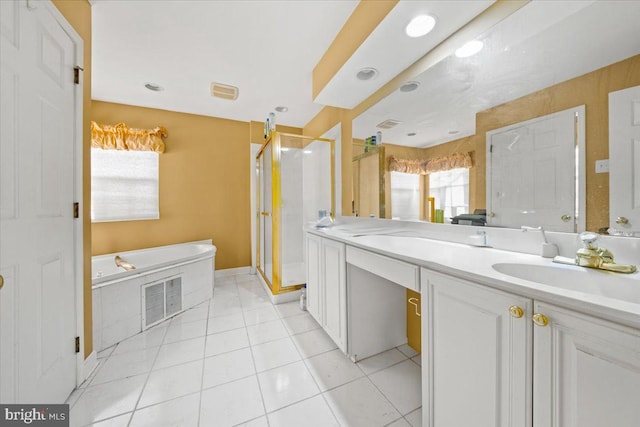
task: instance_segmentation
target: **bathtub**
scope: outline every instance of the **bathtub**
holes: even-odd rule
[[[216,248],[211,241],[207,240],[97,256],[92,257],[92,280],[94,348],[99,352],[164,320],[211,298],[213,293]],[[115,260],[118,255],[122,261],[136,268],[129,270],[117,266]]]

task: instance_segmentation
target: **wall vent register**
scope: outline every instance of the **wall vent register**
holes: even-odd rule
[[[166,279],[142,286],[142,326],[143,330],[160,322],[182,310],[182,277],[173,277],[175,278]]]

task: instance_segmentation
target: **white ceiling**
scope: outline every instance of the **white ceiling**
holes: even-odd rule
[[[492,4],[495,0],[458,0],[454,1],[400,1],[369,36],[316,97],[315,102],[349,109],[353,108],[452,34]],[[436,18],[436,25],[430,33],[422,37],[410,38],[405,33],[405,28],[411,19],[422,14],[428,14]],[[367,81],[361,81],[356,78],[357,71],[365,67],[373,67],[379,71],[379,75],[374,79]]]
[[[251,120],[262,121],[278,105],[289,106],[289,113],[277,113],[277,123],[302,127],[323,108],[312,102],[312,70],[344,24],[357,4],[357,0],[321,1],[198,1],[139,0],[119,1],[93,0],[92,45],[92,98],[97,100],[247,121]],[[209,95],[210,82],[220,82],[239,87],[239,98],[235,101],[214,98]],[[149,82],[157,83],[166,89],[161,92],[148,91],[143,85]]]
[[[401,145],[423,147],[442,143],[475,133],[475,113],[597,69],[640,53],[640,37],[638,22],[640,15],[640,1],[607,1],[535,1],[528,4],[479,38],[485,42],[485,48],[473,57],[462,59],[451,56],[421,74],[416,80],[421,82],[420,88],[410,93],[402,93],[397,90],[354,120],[353,135],[359,139],[375,134],[377,124],[387,119],[401,120],[401,124],[390,130],[383,130],[383,141]],[[415,137],[406,136],[410,132],[417,132]]]

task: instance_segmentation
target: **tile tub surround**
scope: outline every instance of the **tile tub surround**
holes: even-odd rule
[[[94,276],[101,272],[100,277],[95,277],[92,291],[94,344],[94,348],[99,352],[142,331],[142,286],[177,276],[182,277],[182,308],[187,309],[210,299],[213,291],[215,255],[216,249],[210,240],[121,253],[122,258],[140,267],[126,273],[115,267],[114,254],[93,257]],[[189,333],[195,336],[201,333],[196,328],[204,329],[204,325],[186,324],[197,312],[191,312],[182,326],[183,331],[176,331],[180,326],[174,324],[166,339],[171,340],[173,335]]]
[[[99,353],[99,366],[94,375],[73,393],[69,401],[71,408],[71,426],[189,426],[218,427],[239,425],[276,427],[280,426],[331,427],[403,425],[416,427],[421,425],[421,393],[419,357],[402,347],[354,364],[341,353],[319,325],[311,323],[306,312],[300,311],[297,302],[276,305],[256,304],[256,299],[268,298],[255,275],[239,275],[218,278],[212,299]]]

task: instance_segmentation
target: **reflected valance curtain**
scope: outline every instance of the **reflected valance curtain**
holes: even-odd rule
[[[153,151],[162,154],[165,150],[165,145],[163,139],[168,136],[167,131],[164,127],[157,127],[153,129],[143,129],[129,128],[125,123],[119,123],[115,125],[102,125],[92,121],[91,124],[91,144],[92,148],[97,148],[117,150]]]
[[[470,153],[455,153],[448,156],[424,160],[399,159],[394,156],[390,156],[388,160],[388,167],[389,171],[424,175],[436,172],[447,171],[452,169],[465,168],[471,168],[473,165]]]

